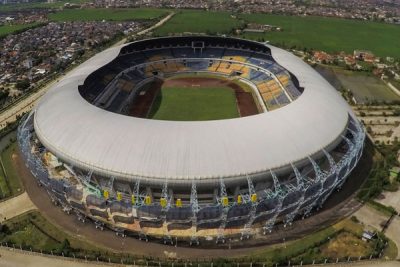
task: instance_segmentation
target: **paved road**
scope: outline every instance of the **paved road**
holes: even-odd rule
[[[10,219],[14,217],[34,209],[36,209],[36,207],[32,202],[26,192],[25,192],[18,196],[2,202],[0,202],[0,223],[7,219]]]
[[[385,235],[395,243],[399,251],[400,247],[400,217],[398,216],[396,216],[391,222],[388,228],[386,229],[385,234]],[[397,259],[400,260],[400,254],[398,251]]]
[[[400,212],[400,190],[393,192],[386,191],[381,194],[385,197],[377,200],[377,202],[387,206],[391,206],[395,208],[398,211],[396,212]]]
[[[87,262],[79,261],[66,258],[51,256],[43,256],[39,254],[35,253],[21,252],[18,250],[5,248],[3,246],[0,250],[0,267],[41,267],[45,266],[58,267],[93,267],[116,266],[124,266],[119,264],[114,264]],[[372,261],[370,262],[363,262],[343,264],[336,264],[324,265],[326,266],[349,267],[396,267],[400,266],[400,262],[392,261],[382,262],[384,261]]]
[[[88,263],[80,261],[74,261],[71,259],[59,257],[43,256],[39,254],[33,253],[21,252],[17,250],[5,248],[0,248],[0,267],[41,267],[45,266],[54,267],[84,267],[117,266],[123,266],[121,265],[98,264],[92,263]]]
[[[382,230],[382,226],[386,223],[390,216],[384,214],[367,205],[365,205],[355,213],[354,214],[357,218],[367,226],[373,227],[374,228],[380,231]]]
[[[161,26],[175,15],[175,13],[173,12],[171,13],[167,16],[154,25],[142,31],[137,33],[137,35],[143,35]]]
[[[345,267],[377,267],[375,266],[384,267],[398,267],[400,266],[400,262],[398,261],[370,261],[368,262],[363,262],[343,264],[325,265],[326,266]]]

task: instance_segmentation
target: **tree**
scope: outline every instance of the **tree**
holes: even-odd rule
[[[25,91],[25,90],[29,88],[30,84],[29,80],[25,79],[23,80],[21,80],[17,82],[15,86],[17,89]]]
[[[68,256],[72,251],[72,249],[70,245],[70,243],[68,239],[64,239],[64,240],[57,249],[57,251],[56,249],[57,254],[64,254],[64,256]]]
[[[7,235],[11,233],[10,229],[9,228],[6,224],[2,224],[4,225],[0,225],[0,232],[5,234]]]

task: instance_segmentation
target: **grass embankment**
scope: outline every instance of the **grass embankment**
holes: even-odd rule
[[[104,20],[109,21],[127,21],[131,20],[152,19],[158,18],[166,15],[169,11],[165,9],[152,9],[148,8],[126,9],[108,9],[100,8],[98,9],[66,9],[62,11],[50,14],[49,15],[49,19],[55,21],[100,21]]]
[[[227,87],[215,88],[194,88],[168,87],[161,89],[154,102],[150,111],[149,118],[163,120],[190,121],[198,121],[209,120],[226,119],[239,117],[235,95],[232,89]]]
[[[367,203],[367,205],[375,209],[388,216],[393,216],[391,215],[397,214],[396,209],[390,206],[386,206],[380,203],[373,200],[369,200]]]
[[[122,254],[114,253],[105,249],[97,247],[90,243],[72,236],[66,233],[57,227],[48,222],[38,211],[33,211],[8,220],[0,231],[0,242],[7,243],[9,247],[13,245],[17,248],[21,248],[27,250],[39,251],[48,254],[52,253],[58,255],[63,255],[71,257],[83,258],[87,257],[88,260],[94,260],[98,259],[104,261],[121,262],[121,259],[132,262],[136,259],[133,255],[127,254]]]
[[[16,195],[23,192],[23,186],[19,177],[16,171],[14,162],[14,158],[16,155],[16,150],[18,149],[17,142],[13,142],[8,146],[1,152],[1,159],[2,165],[0,169],[0,199],[5,198]]]

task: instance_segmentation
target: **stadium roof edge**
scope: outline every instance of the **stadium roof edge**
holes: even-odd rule
[[[187,184],[194,178],[206,183],[218,183],[218,177],[231,177],[235,179],[239,174],[261,172],[265,170],[280,168],[288,163],[301,161],[336,142],[340,138],[347,126],[349,115],[355,117],[350,108],[333,87],[314,70],[300,59],[284,50],[268,45],[274,59],[294,75],[305,89],[303,93],[296,101],[282,108],[270,112],[243,118],[225,120],[186,122],[149,120],[131,117],[109,112],[92,105],[82,98],[78,91],[78,87],[90,73],[113,60],[120,52],[123,45],[103,51],[79,66],[60,81],[43,97],[35,109],[35,129],[38,137],[49,150],[59,157],[72,165],[95,170],[107,176],[115,175],[129,179],[136,176],[151,177],[156,181],[168,177],[172,182]],[[166,40],[171,37],[166,37],[159,40]],[[231,38],[239,42],[244,40]]]

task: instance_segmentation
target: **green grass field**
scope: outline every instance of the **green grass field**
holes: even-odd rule
[[[4,150],[1,154],[1,159],[3,163],[6,174],[0,168],[0,198],[3,198],[16,195],[23,191],[23,187],[15,169],[12,156],[15,154],[17,148],[17,144],[18,143],[14,142]],[[5,178],[7,174],[7,182]]]
[[[248,256],[255,261],[264,261],[272,263],[280,262],[282,266],[287,263],[290,258],[293,264],[303,262],[303,264],[311,264],[314,259],[318,263],[323,263],[326,258],[335,263],[336,258],[345,259],[349,256],[356,257],[360,256],[367,257],[371,254],[374,249],[376,240],[365,244],[360,238],[363,232],[364,228],[363,224],[353,222],[349,219],[344,219],[336,224],[296,240],[284,242],[254,251]],[[383,253],[383,257],[387,257],[391,259],[395,258],[397,254],[397,250],[396,246],[392,241]],[[343,235],[349,237],[344,239]]]
[[[22,3],[16,3],[10,4],[0,5],[0,11],[6,12],[18,10],[31,9],[54,9],[58,8],[63,7],[65,3],[76,4],[87,2],[86,0],[58,0],[57,2],[51,3],[47,3],[47,1],[42,2]]]
[[[361,104],[371,101],[386,102],[399,101],[400,97],[391,90],[383,81],[369,73],[361,72],[349,71],[345,70],[335,67],[330,67],[319,65],[315,69],[338,90],[345,89],[350,90],[357,102]]]
[[[370,50],[379,56],[389,56],[400,57],[400,49],[397,48],[400,41],[400,27],[396,25],[381,23],[331,18],[315,17],[306,17],[260,14],[248,14],[240,15],[236,18],[232,17],[230,13],[224,12],[217,12],[184,10],[178,12],[173,18],[164,25],[156,30],[155,34],[160,36],[178,33],[192,32],[193,33],[231,33],[233,29],[250,22],[275,25],[283,28],[283,32],[255,33],[247,33],[242,35],[242,37],[256,40],[263,38],[278,46],[303,48],[323,50],[329,52],[335,52],[344,51],[351,54],[355,49],[363,49]]]
[[[379,102],[383,102],[399,101],[400,97],[393,92],[390,88],[379,79],[377,77],[363,73],[359,73],[355,72],[340,70],[339,69],[334,71],[337,77],[343,86],[345,88],[351,91],[358,102],[359,103],[366,103],[373,100]]]
[[[98,257],[103,260],[104,261],[110,259],[114,262],[121,262],[120,258],[127,256],[131,258],[133,257],[130,255],[117,254],[95,245],[80,238],[65,232],[57,226],[52,224],[37,211],[32,211],[18,216],[6,221],[5,226],[6,224],[9,230],[5,233],[0,232],[0,242],[7,242],[9,245],[14,244],[18,249],[21,245],[26,251],[31,248],[35,251],[42,251],[49,254],[52,250],[55,254],[60,254],[63,241],[67,239],[70,244],[69,252],[73,252],[78,257],[82,258],[86,255],[88,259],[94,260]],[[71,253],[69,253],[68,257],[72,257]],[[104,258],[100,258],[101,254]]]
[[[136,9],[66,9],[60,12],[49,14],[49,18],[54,21],[97,21],[101,20],[116,21],[122,21],[142,19],[153,19],[158,18],[167,14],[168,10],[144,8],[140,8]]]
[[[159,94],[156,98],[150,111],[149,118],[161,120],[192,121],[214,120],[234,118],[239,117],[235,96],[233,90],[229,88],[190,88],[170,87],[168,88],[162,88]]]
[[[367,103],[371,101],[386,102],[396,101],[400,100],[399,96],[392,91],[382,82],[373,77],[364,76],[366,77],[358,76],[354,76],[343,74],[339,74],[338,76],[345,88],[348,88],[353,94],[358,101],[358,103]]]
[[[8,25],[0,26],[0,38],[6,36],[6,35],[21,31],[30,28],[34,27],[39,24],[35,24],[30,24],[12,25]]]
[[[391,56],[400,58],[400,50],[397,46],[400,42],[400,27],[396,25],[381,23],[331,18],[290,16],[263,14],[244,14],[237,17],[233,16],[228,12],[216,12],[196,10],[178,10],[173,18],[154,31],[155,36],[162,36],[183,33],[231,34],[235,28],[239,28],[250,22],[275,25],[283,28],[283,32],[255,33],[245,33],[241,37],[258,40],[265,39],[278,46],[314,49],[330,52],[344,51],[351,54],[355,49],[363,49],[370,50],[379,56]],[[165,9],[138,8],[140,9],[67,9],[48,15],[52,21],[107,20],[120,21],[138,19],[149,19],[161,17],[171,10]],[[0,27],[0,36],[11,32],[14,30]],[[48,4],[42,3],[36,3],[35,5],[43,6]]]
[[[400,51],[399,47],[400,39],[400,28],[398,25],[352,20],[337,19],[333,18],[311,17],[286,16],[278,15],[253,14],[239,16],[247,22],[275,25],[283,28],[283,32],[273,32],[260,34],[254,33],[244,34],[243,37],[253,39],[263,38],[270,41],[272,44],[283,45],[287,47],[296,46],[299,48],[312,48],[329,52],[333,52],[344,51],[350,54],[355,49],[363,49],[370,50],[379,56],[389,56],[400,57]]]
[[[0,169],[0,199],[2,199],[10,196],[11,192],[9,187],[3,171],[1,167]]]
[[[232,18],[230,13],[224,12],[213,12],[194,10],[181,10],[174,15],[174,17],[162,26],[155,30],[155,35],[163,36],[172,34],[177,33],[184,33],[188,32],[193,33],[206,33],[210,34],[219,33],[228,33],[243,24],[242,22],[234,18]]]

